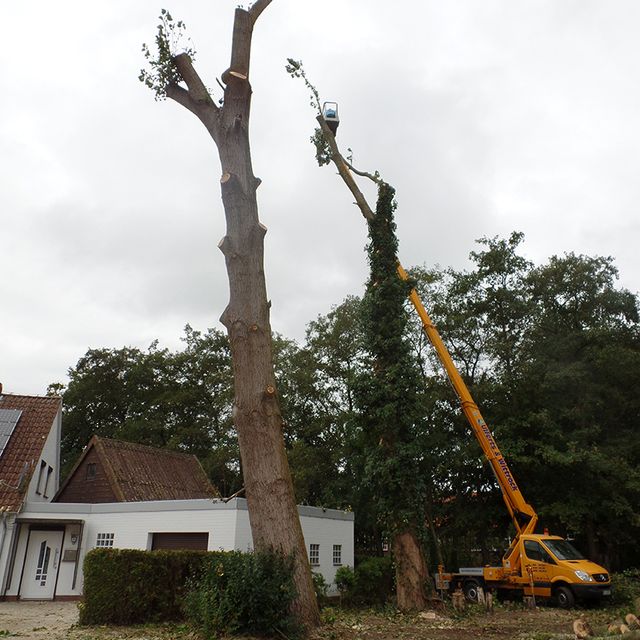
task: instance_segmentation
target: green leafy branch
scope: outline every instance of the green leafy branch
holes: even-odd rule
[[[293,78],[301,78],[307,88],[310,92],[310,106],[316,110],[319,117],[322,117],[322,110],[321,103],[318,91],[314,85],[309,81],[304,70],[302,61],[297,61],[289,57],[285,68],[288,74]],[[320,128],[316,128],[313,135],[310,138],[311,143],[315,146],[316,152],[316,159],[320,167],[329,164],[332,160],[332,152],[328,141]]]
[[[322,115],[322,109],[319,94],[315,86],[310,83],[304,70],[302,61],[297,61],[291,58],[287,58],[287,64],[285,68],[288,74],[293,78],[302,78],[307,88],[311,93],[310,98],[310,106],[317,110],[318,115]]]
[[[186,24],[181,20],[175,21],[167,9],[161,9],[155,40],[157,51],[156,56],[152,54],[150,47],[146,43],[142,45],[142,51],[150,69],[140,69],[139,80],[155,92],[155,100],[164,100],[167,96],[166,89],[171,84],[178,84],[182,79],[179,72],[174,63],[174,57],[179,53],[186,53],[194,62],[196,53],[191,41],[186,35]]]
[[[384,183],[378,171],[371,173],[357,170],[353,165],[353,152],[351,148],[346,148],[349,154],[345,159],[339,151],[332,132],[323,131],[324,125],[315,129],[310,139],[316,150],[316,159],[319,166],[324,166],[339,158],[348,169],[359,176],[368,178],[379,185]],[[318,90],[308,79],[304,69],[302,61],[298,61],[291,58],[287,58],[286,72],[293,78],[301,78],[310,93],[310,106],[317,111],[317,119],[322,123],[323,116],[321,102]],[[333,140],[327,139],[328,134]]]

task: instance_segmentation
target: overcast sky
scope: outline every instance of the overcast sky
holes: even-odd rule
[[[263,181],[259,191],[260,217],[266,227],[266,270],[274,330],[301,340],[307,323],[351,293],[360,294],[366,277],[365,227],[349,193],[332,168],[317,168],[309,138],[315,123],[304,86],[283,71],[287,56],[300,59],[325,100],[338,100],[341,120],[338,141],[353,150],[356,167],[379,171],[397,190],[401,261],[406,265],[466,267],[476,238],[524,231],[526,256],[538,262],[566,252],[613,256],[620,271],[620,286],[640,290],[637,204],[640,200],[640,3],[635,0],[462,0],[418,2],[274,0],[256,23],[251,78],[254,93],[251,129],[254,171]],[[51,381],[65,381],[67,370],[91,347],[147,346],[154,339],[171,348],[178,348],[184,325],[215,328],[229,296],[225,268],[217,243],[224,233],[217,152],[205,129],[193,115],[171,101],[157,103],[137,78],[143,60],[141,43],[152,43],[161,6],[185,21],[197,52],[196,67],[210,87],[228,65],[235,0],[179,1],[163,4],[155,0],[25,0],[4,4],[0,52],[0,379],[6,392],[42,394]]]

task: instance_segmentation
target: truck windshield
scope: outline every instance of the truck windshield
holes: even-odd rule
[[[578,560],[583,559],[586,557],[568,542],[564,540],[544,540],[544,543],[553,554],[560,560]]]

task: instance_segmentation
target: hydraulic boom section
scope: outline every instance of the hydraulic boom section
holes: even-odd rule
[[[474,434],[491,466],[502,493],[504,501],[510,514],[517,532],[517,537],[523,534],[533,533],[537,522],[537,515],[533,507],[526,502],[489,428],[483,418],[467,387],[422,302],[415,288],[412,288],[409,297],[422,322],[424,331],[435,350],[461,403],[462,409]],[[398,276],[405,281],[409,281],[408,273],[398,264]],[[504,561],[509,561],[511,548],[504,557]]]

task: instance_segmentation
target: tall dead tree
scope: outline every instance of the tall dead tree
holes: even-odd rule
[[[252,89],[249,80],[250,53],[253,28],[258,18],[272,0],[257,0],[249,9],[237,8],[235,14],[230,66],[221,76],[224,92],[222,107],[216,104],[194,67],[189,53],[172,54],[171,38],[183,25],[163,10],[156,43],[158,47],[158,57],[150,60],[149,49],[145,49],[153,71],[141,73],[141,79],[161,97],[165,95],[183,106],[198,117],[217,146],[222,169],[221,188],[227,228],[219,247],[224,255],[229,279],[230,301],[221,318],[228,332],[232,355],[235,393],[233,419],[237,430],[254,547],[258,550],[276,550],[294,558],[294,580],[298,595],[294,607],[298,619],[308,628],[319,624],[319,615],[283,439],[281,415],[273,368],[269,302],[267,298],[263,260],[265,227],[259,221],[256,191],[261,181],[253,173],[248,132]]]

